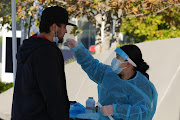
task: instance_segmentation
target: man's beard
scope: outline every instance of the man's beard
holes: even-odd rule
[[[65,34],[59,39],[58,37],[59,40],[58,43],[63,43]]]
[[[58,43],[63,43],[64,39],[65,38],[60,38],[62,39],[59,39]]]

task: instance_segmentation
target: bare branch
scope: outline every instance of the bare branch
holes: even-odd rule
[[[132,15],[126,16],[122,16],[122,18],[126,18],[125,17],[127,18],[132,17],[144,16],[146,14],[140,13],[142,14]]]
[[[128,18],[131,17],[135,17],[147,15],[152,14],[153,15],[154,14],[155,15],[173,6],[174,5],[170,5],[156,12],[147,14],[141,13],[142,14],[132,15],[126,16],[122,16],[122,18],[126,18],[124,17]],[[179,4],[178,5],[179,7]]]
[[[61,3],[65,5],[67,4],[67,2],[60,0],[54,0],[57,2]]]
[[[160,13],[161,12],[167,9],[173,5],[170,5],[158,11],[153,13],[154,14]]]

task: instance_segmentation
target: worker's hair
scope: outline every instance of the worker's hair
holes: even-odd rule
[[[133,68],[138,71],[139,71],[143,74],[145,74],[148,69],[149,69],[149,65],[147,65],[147,63],[143,60],[141,50],[135,45],[127,45],[120,47],[130,58],[130,59],[138,66]]]

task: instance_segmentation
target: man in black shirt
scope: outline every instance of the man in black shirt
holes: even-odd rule
[[[66,80],[64,70],[64,61],[63,56],[61,50],[57,47],[56,43],[62,43],[63,41],[64,34],[67,33],[66,25],[70,25],[75,26],[74,24],[68,23],[68,12],[64,8],[57,6],[49,7],[44,10],[42,14],[39,28],[40,30],[40,34],[31,36],[29,39],[23,41],[23,44],[19,48],[17,55],[17,71],[16,75],[14,92],[13,96],[13,100],[11,120],[69,120],[69,109],[70,107],[66,87]]]

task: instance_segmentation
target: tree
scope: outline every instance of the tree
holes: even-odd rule
[[[96,46],[102,44],[103,48],[103,50],[107,50],[110,46],[110,40],[117,42],[119,38],[118,37],[122,23],[126,26],[128,22],[124,23],[123,22],[124,20],[128,21],[128,19],[133,19],[137,21],[133,23],[133,24],[137,26],[139,25],[139,21],[145,20],[147,25],[151,23],[148,22],[160,22],[160,17],[156,17],[157,15],[162,14],[165,19],[171,23],[175,23],[175,21],[179,18],[173,19],[179,14],[179,10],[178,10],[180,5],[179,0],[144,0],[146,1],[138,0],[85,0],[66,0],[67,4],[67,7],[70,13],[75,17],[85,16],[96,25],[96,34],[97,32],[96,41]],[[130,29],[130,28],[125,31],[127,32],[130,37],[139,38],[136,36],[132,36],[131,32],[135,30],[136,29]],[[116,22],[115,27],[112,37],[111,38],[110,33],[112,30],[112,23],[114,20],[115,24]],[[102,31],[101,30],[103,26],[102,22],[105,22],[104,35],[105,36],[100,36],[102,35]],[[148,34],[144,35],[149,37],[153,35],[149,32]],[[105,38],[102,42],[100,38]],[[173,9],[173,15],[171,15]],[[149,26],[150,29],[153,26]],[[179,23],[178,21],[176,24]],[[156,24],[160,25],[159,23]],[[147,30],[150,31],[151,29]],[[148,32],[143,31],[146,33]],[[140,25],[143,26],[143,24]],[[149,19],[152,18],[151,20]]]
[[[179,8],[180,4],[178,0],[170,1],[171,0],[167,1],[158,1],[158,3],[157,3],[153,1],[149,1],[143,4],[147,7],[147,10],[143,10],[146,12],[143,14],[139,14],[132,16],[127,17],[122,20],[124,21],[122,25],[121,30],[122,31],[131,38],[135,38],[136,40],[136,42],[140,42],[148,40],[155,40],[169,38],[180,37],[180,13],[179,15],[180,10]],[[153,10],[152,8],[153,5]]]
[[[10,25],[12,24],[11,15],[9,14],[10,10],[10,2],[5,0],[2,0],[0,3],[0,19],[2,16],[2,19],[0,28],[2,28],[2,26],[3,26],[7,23]],[[7,29],[11,29],[11,27],[12,26],[7,26]]]
[[[66,0],[67,4],[67,9],[71,14],[73,17],[78,18],[83,17],[81,16],[85,16],[89,19],[88,20],[92,22],[92,24],[96,25],[96,53],[98,50],[99,52],[102,45],[103,50],[107,50],[110,46],[110,33],[112,20],[111,15],[110,9],[112,9],[108,6],[107,6],[105,1],[93,0],[94,1],[90,0]],[[105,26],[103,30],[101,30],[103,26],[102,27],[102,23],[105,23]],[[102,38],[101,36],[103,32],[104,30],[104,35]],[[103,42],[101,38],[105,39],[103,40]]]
[[[55,5],[58,4],[62,6],[65,4],[62,2],[58,2],[54,0],[16,0],[17,12],[16,19],[17,17],[16,21],[19,22],[23,23],[24,28],[25,26],[25,31],[26,31],[24,36],[26,37],[28,35],[29,37],[30,33],[30,29],[32,24],[30,23],[36,22],[37,28],[39,25],[40,15],[39,8],[40,5],[42,10],[43,9],[49,6]],[[11,2],[10,0],[7,5],[7,2],[4,0],[0,2],[0,9],[2,10],[0,16],[4,19],[1,22],[1,27],[5,25],[6,24],[11,25],[7,27],[7,30],[11,30],[12,19],[11,14]],[[37,14],[37,16],[39,17],[35,18]]]
[[[32,25],[31,23],[35,22],[37,27],[39,26],[40,20],[41,11],[45,8],[49,7],[47,6],[52,6],[57,4],[60,3],[54,0],[17,0],[17,8],[18,6],[17,13],[17,17],[18,21],[20,18],[22,22],[23,20],[24,27],[28,30],[26,34],[28,34],[28,38],[30,35],[30,29]],[[34,34],[33,30],[31,34]],[[62,4],[63,6],[63,3]]]
[[[180,4],[179,0],[144,0],[146,1],[138,0],[62,0],[64,1],[58,0],[18,0],[17,4],[18,8],[17,14],[18,18],[25,19],[29,17],[31,22],[37,21],[37,27],[39,19],[35,19],[32,21],[35,14],[36,14],[38,5],[42,5],[43,8],[46,8],[47,6],[56,5],[62,6],[66,8],[70,14],[70,17],[79,18],[85,15],[92,24],[96,25],[96,46],[102,46],[102,51],[109,49],[111,41],[118,43],[119,38],[118,37],[122,23],[126,26],[125,24],[130,24],[129,28],[123,27],[124,32],[131,37],[135,37],[139,39],[137,34],[133,36],[132,32],[133,33],[138,33],[137,27],[140,28],[139,26],[145,26],[141,21],[146,21],[145,25],[146,24],[155,23],[161,27],[171,25],[172,27],[171,29],[179,23],[179,8]],[[169,23],[168,25],[165,23],[159,24],[160,20],[164,20]],[[29,28],[30,26],[29,22],[25,22],[25,26]],[[148,33],[141,36],[148,36],[148,37],[152,35],[152,33]],[[34,1],[38,1],[39,4],[33,6]],[[114,22],[115,29],[112,28],[113,22]],[[157,15],[161,15],[161,17],[156,17]],[[152,26],[147,30],[150,31]],[[134,20],[133,23],[127,21],[131,21]],[[133,24],[136,28],[132,28]],[[112,30],[113,32],[112,36],[111,36]],[[148,32],[142,31],[146,33]],[[103,37],[103,42],[102,40]]]

